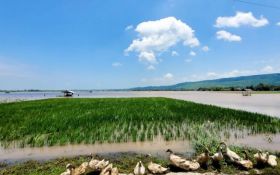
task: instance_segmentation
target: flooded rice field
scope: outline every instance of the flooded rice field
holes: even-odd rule
[[[246,111],[259,113],[277,117],[280,117],[280,94],[254,94],[251,96],[242,96],[242,92],[227,92],[189,91],[91,91],[76,91],[74,98],[117,98],[122,97],[126,98],[133,97],[165,97],[184,100],[196,102],[198,103],[214,105],[234,109],[244,110]],[[40,99],[53,98],[62,96],[62,93],[58,91],[51,92],[22,92],[0,93],[0,101],[5,102],[27,100],[33,100]]]
[[[88,144],[66,145],[62,146],[40,147],[11,148],[5,149],[0,147],[0,162],[4,162],[11,163],[24,161],[29,160],[48,160],[63,157],[67,157],[83,155],[88,155],[91,153],[98,154],[119,153],[123,153],[130,152],[142,154],[151,154],[158,157],[166,158],[167,155],[165,151],[168,149],[172,149],[174,152],[185,155],[191,155],[194,151],[192,148],[191,142],[187,140],[182,140],[166,141],[162,138],[158,137],[152,141],[137,142],[115,143],[104,143]],[[268,135],[261,134],[257,135],[251,135],[239,138],[231,137],[225,141],[229,144],[271,151],[280,151],[280,134],[272,135]]]
[[[63,157],[67,157],[81,155],[87,155],[91,153],[103,154],[110,153],[132,152],[145,154],[148,153],[162,157],[166,156],[165,150],[169,148],[178,153],[184,154],[189,153],[193,153],[193,149],[190,141],[180,139],[168,141],[167,140],[158,136],[151,141],[116,143],[106,143],[84,144],[44,147],[30,147],[20,148],[16,144],[12,147],[6,148],[0,147],[0,162],[3,161],[13,163],[13,162],[29,160],[45,160]],[[87,91],[76,91],[74,98],[115,98],[122,97],[126,98],[133,97],[165,97],[190,101],[207,104],[259,113],[277,117],[280,117],[280,94],[253,94],[252,96],[244,97],[240,92],[211,92],[181,91],[145,91],[141,92],[131,91],[95,91],[91,92]],[[244,146],[260,149],[280,152],[280,134],[270,135],[260,134],[254,135],[246,134],[242,136],[235,137],[233,133],[231,136],[223,139],[228,143],[233,145]],[[57,91],[53,92],[22,92],[0,93],[0,102],[8,102],[26,100],[32,100],[52,98],[61,97],[61,93]]]

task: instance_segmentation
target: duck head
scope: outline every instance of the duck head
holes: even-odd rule
[[[150,154],[146,154],[145,157],[152,157],[152,155]]]
[[[71,170],[75,168],[75,166],[73,166],[73,165],[68,163],[66,166],[66,170],[67,169]]]
[[[165,151],[171,154],[174,152],[170,149],[168,149]]]
[[[245,157],[245,160],[248,160],[249,159],[248,152],[245,150],[243,150],[242,153],[244,153]]]

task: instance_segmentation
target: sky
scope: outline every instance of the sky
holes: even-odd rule
[[[12,1],[2,1],[0,8],[0,89],[112,89],[154,85],[167,85],[182,82],[248,75],[275,73],[280,72],[280,0],[246,0],[246,2],[260,3],[265,5],[255,5],[234,0],[110,0],[25,0],[14,0]]]

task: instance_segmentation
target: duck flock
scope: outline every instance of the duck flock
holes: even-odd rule
[[[218,151],[211,156],[209,150],[205,147],[205,152],[199,155],[194,159],[187,159],[173,153],[173,151],[169,149],[165,151],[169,153],[169,159],[172,165],[182,170],[187,171],[194,171],[198,170],[201,166],[207,166],[210,161],[214,164],[218,164],[224,159],[241,168],[247,170],[253,169],[253,162],[250,160],[246,151],[242,151],[245,155],[244,159],[239,155],[233,151],[223,142],[221,142],[217,150]],[[118,168],[113,166],[113,164],[108,161],[104,160],[96,160],[92,154],[90,162],[83,162],[80,166],[76,167],[71,164],[67,164],[65,172],[61,173],[61,175],[83,175],[96,172],[100,175],[119,175]],[[159,164],[150,161],[147,165],[147,171],[141,160],[136,165],[133,172],[134,175],[157,174],[163,174],[167,173],[171,170]],[[257,164],[274,167],[278,166],[277,165],[277,157],[266,152],[259,151],[255,154],[253,156]],[[150,154],[146,156],[151,156]]]

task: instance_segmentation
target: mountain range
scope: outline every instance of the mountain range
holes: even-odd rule
[[[187,82],[179,83],[174,85],[160,86],[155,86],[139,87],[131,88],[130,90],[140,91],[151,90],[196,90],[200,88],[216,88],[214,87],[227,88],[231,87],[240,88],[245,88],[248,86],[255,86],[261,83],[270,85],[274,85],[279,86],[280,84],[280,73],[275,73],[273,74],[266,74],[258,75],[244,76],[228,78],[224,78],[211,80],[207,80],[192,82]]]

